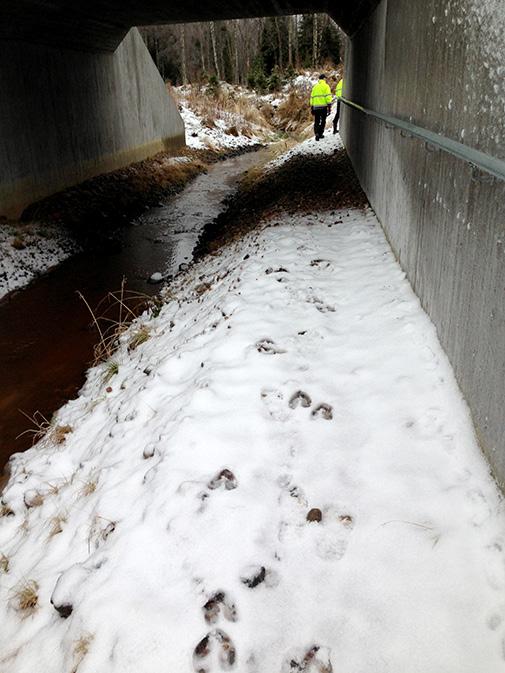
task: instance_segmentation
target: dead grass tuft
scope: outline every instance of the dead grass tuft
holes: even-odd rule
[[[0,518],[3,517],[13,516],[14,515],[14,511],[6,504],[2,502],[1,504],[0,502]]]
[[[310,122],[311,118],[310,113],[310,109],[307,102],[309,94],[302,89],[293,89],[288,95],[286,99],[279,105],[275,123],[278,128],[290,133],[300,133]]]
[[[85,634],[78,639],[74,644],[73,650],[74,658],[74,665],[72,669],[71,673],[76,673],[81,663],[88,653],[91,643],[93,639],[93,635],[89,634]]]
[[[111,361],[111,362],[107,364],[106,371],[105,369],[104,383],[108,383],[112,377],[118,374],[119,370],[119,363],[115,361]]]
[[[9,572],[9,560],[8,558],[4,553],[0,554],[0,572],[7,573]]]
[[[36,490],[30,490],[25,493],[24,498],[24,502],[27,508],[34,508],[42,506],[44,502],[44,494]]]
[[[33,416],[29,416],[25,411],[19,410],[21,414],[22,414],[32,423],[33,427],[29,428],[18,435],[16,439],[26,434],[30,434],[32,437],[32,445],[46,436],[51,426],[51,422],[39,411],[34,412]]]
[[[33,614],[37,607],[39,598],[38,594],[39,586],[37,582],[33,580],[23,580],[14,590],[14,595],[13,599],[15,608],[26,616]]]
[[[135,350],[139,346],[145,342],[150,338],[150,330],[146,325],[142,325],[135,330],[133,334],[128,343],[128,351],[131,352]]]
[[[71,433],[73,431],[73,427],[69,425],[57,425],[51,432],[51,437],[54,442],[59,445],[65,440],[67,434]]]
[[[99,340],[94,349],[94,366],[111,358],[120,345],[121,337],[135,320],[146,310],[150,310],[153,316],[160,312],[159,298],[152,298],[142,293],[126,290],[126,281],[123,277],[120,290],[108,293],[94,310],[79,291],[78,294],[85,304],[92,318],[92,323],[98,332]],[[132,350],[149,338],[148,328],[140,327],[131,338],[127,349]],[[106,382],[119,371],[119,364],[111,361],[107,368],[106,375]]]
[[[63,531],[63,524],[67,522],[67,515],[63,514],[60,514],[53,517],[50,522],[50,527],[49,538],[51,538]]]
[[[89,480],[85,482],[81,490],[81,494],[86,497],[90,495],[96,491],[98,480],[97,478],[90,478]]]

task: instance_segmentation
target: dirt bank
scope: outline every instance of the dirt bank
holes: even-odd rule
[[[230,241],[245,234],[258,225],[259,221],[275,217],[282,213],[312,212],[316,213],[322,210],[350,208],[365,208],[369,203],[359,183],[345,149],[340,148],[323,158],[319,155],[296,155],[273,170],[267,170],[255,177],[244,180],[239,190],[228,202],[226,210],[205,227],[196,251],[196,256],[201,257],[216,250]]]
[[[257,150],[259,146],[251,146],[242,148],[223,151],[203,150],[185,150],[181,156],[174,157],[167,153],[160,153],[153,157],[130,165],[122,169],[98,176],[33,204],[24,211],[21,219],[25,222],[32,221],[56,223],[70,228],[79,238],[92,236],[115,229],[138,216],[148,208],[155,206],[181,191],[190,180],[206,170],[208,165],[246,152]]]

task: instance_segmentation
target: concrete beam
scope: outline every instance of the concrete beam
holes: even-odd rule
[[[179,147],[185,144],[184,125],[174,102],[171,98],[137,30],[132,29],[114,54],[93,54],[15,42],[0,42],[0,62],[9,66],[0,68],[0,90],[9,94],[0,98],[0,216],[18,217],[26,206],[48,195],[102,173],[117,169],[166,149]]]
[[[0,40],[4,39],[54,45],[61,47],[93,51],[114,51],[131,26],[200,21],[223,20],[238,18],[301,14],[314,12],[330,14],[345,31],[351,34],[359,27],[378,0],[233,0],[224,3],[219,0],[190,0],[184,3],[170,3],[164,0],[77,0],[71,3],[66,0],[3,0],[0,7]]]

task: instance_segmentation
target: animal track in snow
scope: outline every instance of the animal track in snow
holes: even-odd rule
[[[317,645],[313,645],[306,649],[298,648],[294,649],[287,654],[282,665],[281,673],[332,673],[333,669],[330,658],[331,649]]]
[[[232,602],[224,591],[218,591],[211,596],[202,608],[206,622],[210,624],[215,624],[218,620],[221,612],[227,621],[236,622],[237,620],[237,612],[235,604]]]
[[[312,267],[317,267],[321,269],[327,269],[332,267],[332,265],[331,261],[324,259],[312,259],[310,263],[311,268]]]
[[[267,338],[259,341],[256,344],[256,349],[259,353],[270,354],[282,354],[286,353],[286,350],[278,347],[273,340]]]
[[[274,420],[283,421],[287,420],[289,417],[289,412],[286,411],[283,394],[280,391],[272,389],[263,389],[261,392],[261,398],[269,414]]]
[[[288,269],[287,269],[283,267],[279,267],[275,269],[271,267],[269,267],[265,270],[265,274],[270,275],[268,274],[277,273],[287,273],[289,272]]]
[[[234,474],[228,468],[224,468],[218,473],[214,477],[208,484],[208,488],[212,490],[218,489],[223,486],[225,490],[232,490],[238,487],[238,483]]]
[[[220,670],[229,670],[233,668],[236,660],[236,649],[231,639],[225,632],[220,629],[216,629],[207,634],[196,646],[193,653],[193,666],[196,673],[211,673],[219,667]]]
[[[289,401],[289,407],[294,410],[296,407],[301,406],[306,408],[310,407],[312,402],[310,396],[306,393],[298,389],[292,396]]]
[[[241,582],[250,589],[254,589],[258,586],[264,583],[267,588],[276,587],[279,583],[279,578],[277,573],[273,570],[264,566],[254,565],[244,567],[240,575]]]
[[[312,418],[322,418],[326,420],[332,420],[333,416],[332,409],[331,405],[325,403],[321,403],[314,407],[311,413]]]
[[[306,300],[308,304],[309,303],[314,304],[315,308],[320,312],[323,313],[331,312],[335,312],[335,308],[331,305],[327,304],[318,298],[316,297],[310,297]]]

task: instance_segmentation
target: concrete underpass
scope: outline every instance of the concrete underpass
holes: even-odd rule
[[[167,335],[182,317],[193,327],[181,360],[160,365],[159,377],[186,405],[177,412],[181,425],[160,436],[172,452],[172,441],[194,445],[197,425],[223,463],[204,487],[193,477],[194,464],[176,467],[181,481],[174,493],[196,510],[184,525],[158,494],[155,507],[167,517],[166,530],[177,536],[180,567],[192,572],[190,593],[204,600],[202,637],[183,665],[197,673],[236,669],[234,637],[240,643],[241,615],[257,636],[247,661],[238,646],[238,670],[250,673],[278,673],[261,669],[257,654],[274,631],[307,633],[305,645],[283,653],[279,673],[346,670],[323,625],[326,640],[313,640],[303,614],[309,602],[328,599],[324,591],[339,573],[327,563],[342,560],[356,537],[373,562],[380,557],[372,538],[359,538],[359,522],[369,491],[380,503],[381,462],[372,451],[364,453],[355,482],[342,457],[343,485],[338,504],[309,510],[317,523],[336,516],[345,533],[302,528],[291,508],[315,506],[296,480],[311,474],[329,501],[333,489],[316,459],[300,447],[326,445],[329,420],[338,422],[350,448],[369,441],[358,415],[391,419],[395,403],[409,405],[411,392],[424,398],[420,433],[431,447],[431,424],[449,447],[428,476],[411,475],[399,452],[385,455],[392,474],[397,459],[399,479],[392,484],[393,500],[409,502],[408,478],[420,491],[432,476],[445,499],[426,485],[426,518],[399,519],[393,514],[372,531],[404,524],[430,542],[412,566],[401,530],[382,559],[387,575],[348,565],[335,610],[345,605],[345,616],[331,616],[347,638],[344,653],[364,652],[364,668],[353,658],[350,670],[366,672],[466,671],[465,651],[478,658],[478,643],[470,643],[469,621],[432,628],[429,601],[417,606],[415,628],[434,636],[429,661],[425,664],[408,625],[412,587],[426,583],[432,595],[448,591],[454,616],[474,610],[477,623],[497,636],[505,653],[503,533],[486,538],[503,507],[475,485],[464,432],[442,430],[437,414],[452,428],[451,409],[439,400],[450,374],[428,325],[414,311],[414,302],[378,229],[372,231],[376,216],[393,253],[434,326],[470,412],[479,445],[499,487],[505,489],[505,72],[505,14],[501,0],[364,0],[360,2],[319,0],[188,3],[175,7],[157,0],[66,2],[62,0],[6,0],[0,10],[0,92],[0,149],[0,217],[18,217],[33,203],[87,179],[168,150],[176,153],[185,143],[184,123],[135,26],[318,12],[329,13],[346,33],[345,90],[340,136],[372,210],[343,229],[331,229],[342,222],[325,213],[319,221],[279,218],[278,227],[246,239],[247,248],[233,243],[227,258],[209,257],[188,302],[182,281],[175,285],[181,301],[162,326]],[[276,467],[276,495],[250,497],[258,509],[277,497],[285,518],[278,524],[275,558],[279,563],[292,553],[302,570],[291,587],[258,557],[242,568],[239,582],[261,596],[262,610],[246,592],[237,606],[216,572],[212,594],[199,573],[206,560],[187,532],[192,525],[216,556],[231,542],[223,533],[212,549],[214,520],[242,511],[240,503],[228,511],[223,498],[246,487],[247,477],[230,470],[227,441],[236,442],[245,465],[256,449],[260,457],[250,470],[251,484],[265,478],[270,460]],[[145,642],[145,660],[157,666],[165,611],[149,574],[140,571],[150,559],[131,555],[120,588],[127,597],[135,584],[151,587],[153,629],[141,619],[132,645],[117,654],[116,626],[124,644],[130,618],[142,610],[132,597],[122,625],[111,624],[97,663],[109,660],[112,672],[135,661]],[[68,634],[60,624],[77,624],[71,605],[72,581],[96,583],[83,600],[93,615],[91,596],[110,590],[95,575],[109,560],[105,540],[125,523],[121,516],[105,518],[100,507],[121,510],[106,493],[98,501],[88,539],[91,555],[51,595],[58,614],[33,636],[60,628],[68,646]],[[449,518],[464,519],[494,561],[475,574],[475,592],[495,592],[497,607],[492,612],[459,593],[465,576],[459,565],[451,586],[451,556],[443,545],[453,532],[431,526],[439,503]],[[222,363],[245,347],[241,342],[226,350],[213,330],[235,333],[234,311],[255,331],[251,309],[269,298],[261,339],[247,348],[262,357],[251,370],[226,368]],[[197,416],[211,394],[222,404],[223,388],[211,389],[201,342],[211,344],[220,386],[232,379],[237,387],[228,432],[218,434],[222,446],[213,441],[216,419]],[[274,421],[266,443],[285,442],[286,457],[276,459],[259,448],[263,430],[236,420],[247,406],[244,381],[272,375],[263,386],[257,407]],[[398,608],[398,622],[384,618],[389,629],[373,631],[390,640],[375,661],[365,639],[352,638],[369,595],[379,616],[389,601]],[[358,381],[371,392],[364,411],[352,405],[352,424],[324,397]],[[136,405],[129,399],[114,411],[123,428],[107,438],[118,457],[134,423],[142,433]],[[406,367],[409,359],[436,363],[421,382],[397,376],[398,394],[385,385],[392,366]],[[152,544],[154,561],[163,558],[163,572],[173,572],[160,530],[152,540],[139,526],[132,539],[138,551]],[[164,455],[147,446],[139,461],[158,460],[142,479],[160,494]],[[364,307],[374,302],[366,294],[379,286],[383,294],[377,314],[377,340]],[[142,381],[138,386],[155,418],[173,398],[154,399]],[[282,316],[286,292],[299,332],[287,338]],[[228,579],[232,560],[252,551],[238,542],[218,567]],[[202,380],[193,400],[181,385],[192,366]],[[304,387],[327,375],[334,365],[335,379],[316,397]],[[304,588],[306,565],[320,580],[320,600]],[[333,360],[319,361],[313,343],[320,338],[331,342]],[[296,350],[297,376],[283,372],[282,356]],[[428,568],[437,554],[444,577],[423,576],[424,552]],[[310,256],[310,268],[302,270],[286,239]],[[182,607],[183,572],[171,584],[177,609]],[[213,471],[206,448],[194,454],[198,469]],[[445,626],[458,644],[457,658],[443,648]],[[306,407],[319,426],[298,426],[296,418]],[[406,641],[415,649],[412,661],[395,656]],[[73,653],[64,660],[70,671],[80,671],[81,658]],[[346,512],[347,499],[357,492],[362,510]],[[461,542],[461,566],[478,562]],[[405,594],[397,576],[407,565],[411,570]],[[246,277],[257,289],[241,296],[237,288]],[[338,286],[342,292],[342,306],[324,298]],[[213,278],[227,283],[236,296],[225,298]],[[266,525],[254,533],[268,548],[270,532]],[[345,324],[356,326],[356,342],[345,341]],[[284,609],[298,590],[301,598],[294,613]],[[113,483],[118,489],[129,480],[138,486],[134,472]],[[313,324],[305,326],[306,304],[316,311]],[[13,497],[33,512],[19,486]],[[304,558],[308,543],[316,550],[314,563]],[[2,503],[6,517],[17,513],[14,504]],[[467,500],[452,499],[457,489],[465,487]],[[43,453],[36,465],[55,467]],[[462,451],[461,470],[448,477]],[[333,314],[337,324],[325,327],[325,314]],[[302,468],[292,467],[298,452],[304,456]],[[153,516],[146,499],[142,522]],[[210,506],[222,508],[204,524]],[[335,239],[349,258],[338,259]],[[207,311],[204,303],[207,291],[215,304]],[[78,400],[74,407],[84,416],[88,408]],[[348,358],[354,379],[340,365]],[[139,355],[138,371],[151,370]],[[104,473],[113,465],[100,454]],[[17,651],[1,662],[18,661]],[[28,76],[35,62],[40,76]],[[414,425],[407,415],[402,421],[407,429]],[[426,460],[420,442],[418,461]]]

